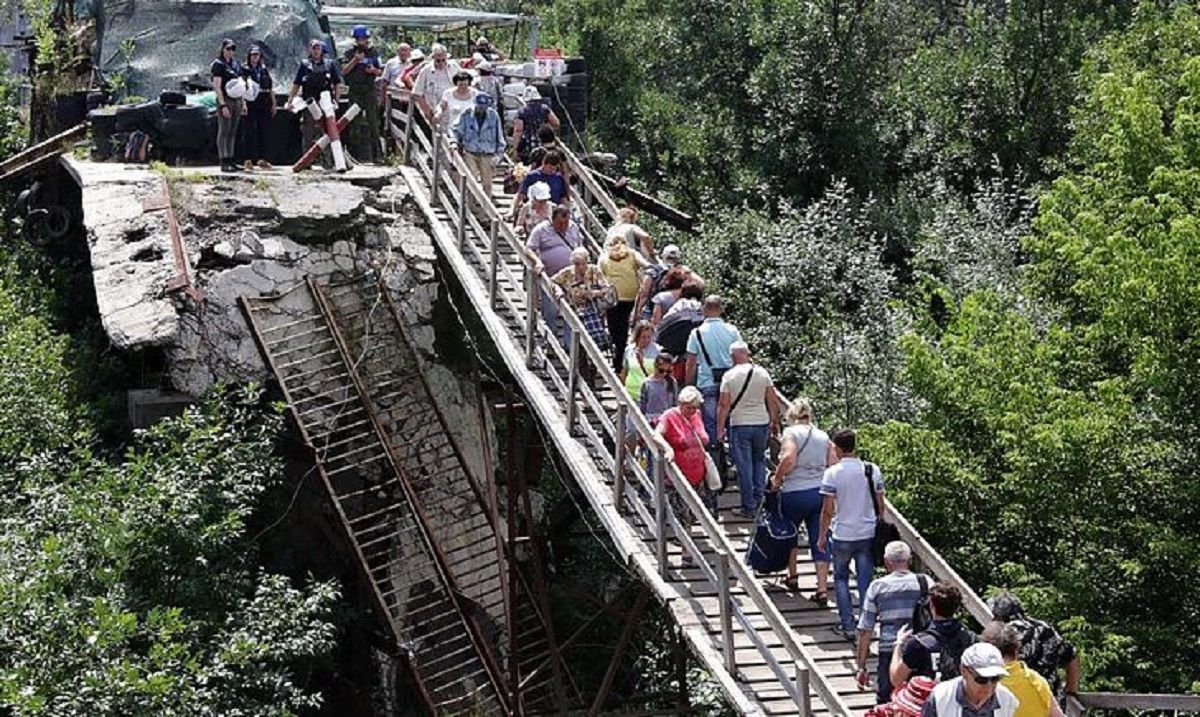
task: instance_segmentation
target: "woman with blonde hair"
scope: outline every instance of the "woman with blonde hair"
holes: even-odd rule
[[[616,290],[617,302],[607,310],[607,322],[613,348],[613,368],[617,373],[622,370],[630,327],[630,319],[641,284],[641,274],[647,266],[645,259],[635,251],[630,249],[622,237],[611,237],[608,246],[602,251],[599,261],[599,268]]]
[[[785,414],[789,424],[783,432],[778,464],[772,479],[772,490],[780,490],[780,505],[783,515],[799,528],[803,524],[806,530],[817,577],[817,591],[808,599],[822,607],[828,604],[828,579],[831,554],[818,549],[820,518],[823,501],[819,491],[825,469],[838,461],[828,434],[815,425],[811,402],[807,398],[799,397],[789,406]],[[790,553],[786,586],[793,591],[798,589],[798,545]]]

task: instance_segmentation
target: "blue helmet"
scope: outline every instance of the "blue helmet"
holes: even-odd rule
[[[352,38],[358,39],[369,38],[370,34],[368,28],[364,25],[355,25],[352,30]]]

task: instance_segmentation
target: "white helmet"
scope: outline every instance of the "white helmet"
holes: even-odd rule
[[[226,83],[224,89],[225,95],[232,99],[240,99],[244,97],[247,91],[246,81],[241,78],[236,78]]]
[[[251,79],[245,79],[245,86],[244,99],[248,102],[254,102],[259,95],[261,90],[259,84]]]

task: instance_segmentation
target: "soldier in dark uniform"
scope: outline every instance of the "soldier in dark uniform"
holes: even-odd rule
[[[325,56],[325,44],[319,39],[312,39],[309,44],[309,55],[301,62],[293,81],[288,100],[289,106],[298,93],[307,102],[318,100],[321,92],[328,90],[336,106],[340,92],[341,76],[337,64]],[[301,113],[302,123],[303,148],[307,150],[324,132],[323,125],[306,110]],[[328,146],[322,154],[322,164],[327,168],[333,168],[333,159]]]
[[[360,161],[376,163],[381,159],[379,127],[380,117],[376,79],[383,73],[383,66],[375,48],[370,45],[370,34],[366,26],[358,25],[353,28],[354,45],[348,49],[343,58],[342,71],[349,89],[349,100],[360,107],[363,115],[347,127],[347,144],[353,156]]]

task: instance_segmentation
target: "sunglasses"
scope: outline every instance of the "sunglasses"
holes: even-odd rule
[[[976,684],[981,685],[995,684],[1000,682],[1002,678],[1000,677],[984,677],[974,673],[972,673],[972,678]]]

